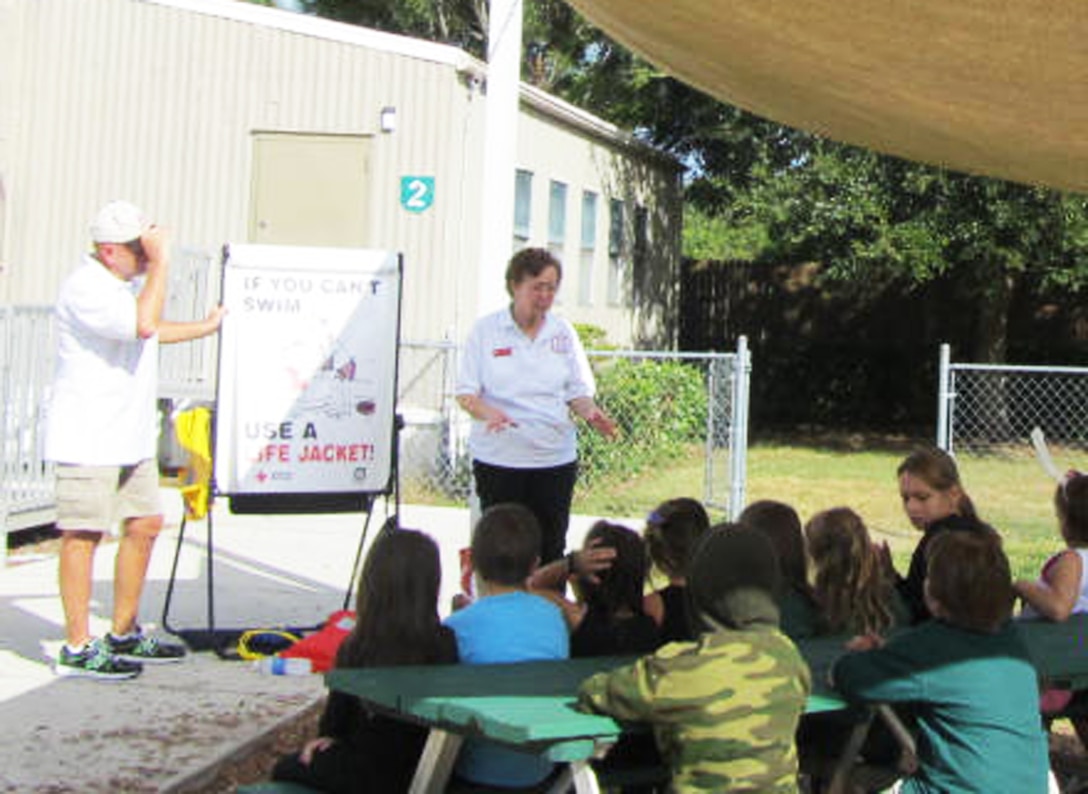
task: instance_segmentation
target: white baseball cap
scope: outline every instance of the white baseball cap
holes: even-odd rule
[[[118,200],[107,203],[97,214],[91,224],[90,229],[91,238],[96,243],[126,243],[140,238],[150,226],[141,210],[128,202]]]

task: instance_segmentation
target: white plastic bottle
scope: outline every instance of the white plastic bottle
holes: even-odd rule
[[[269,675],[307,675],[312,673],[312,663],[310,659],[303,658],[271,656],[255,660],[254,666],[259,672]]]

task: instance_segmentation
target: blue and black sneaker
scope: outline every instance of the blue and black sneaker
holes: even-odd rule
[[[161,642],[153,637],[147,635],[137,626],[135,631],[120,637],[107,633],[105,640],[110,652],[118,659],[126,662],[148,664],[156,664],[180,662],[186,656],[186,650],[183,645]]]
[[[136,662],[128,661],[118,658],[112,654],[106,642],[97,638],[87,643],[81,651],[71,651],[67,645],[63,645],[54,667],[55,674],[59,676],[86,677],[104,680],[124,680],[134,678],[142,672],[142,665]]]

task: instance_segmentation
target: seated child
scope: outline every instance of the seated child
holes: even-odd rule
[[[916,450],[906,457],[897,469],[898,486],[904,510],[913,526],[923,534],[912,555],[907,576],[897,580],[896,586],[911,615],[911,623],[919,623],[931,618],[923,591],[926,568],[926,548],[933,538],[946,531],[963,531],[972,532],[993,530],[979,519],[971,500],[962,484],[955,460],[947,453],[935,447],[927,447]],[[886,565],[891,566],[890,554],[885,548]]]
[[[804,537],[800,520],[795,510],[787,504],[770,500],[760,500],[746,507],[737,521],[766,535],[775,549],[782,578],[782,588],[778,595],[781,630],[793,640],[812,636],[818,633],[819,614],[814,594],[808,579],[808,563]]]
[[[884,634],[891,628],[910,623],[910,617],[889,573],[882,565],[880,553],[872,543],[864,522],[852,509],[842,507],[819,512],[806,525],[805,532],[815,571],[815,598],[818,605],[822,633],[855,635]]]
[[[1063,621],[1071,615],[1088,612],[1088,580],[1084,575],[1088,562],[1088,475],[1071,471],[1055,491],[1054,502],[1060,533],[1067,547],[1050,557],[1043,566],[1038,580],[1019,580],[1014,586],[1023,603],[1021,617]]]
[[[1083,575],[1088,566],[1088,476],[1071,470],[1055,491],[1054,502],[1060,533],[1066,545],[1065,549],[1051,556],[1044,564],[1038,580],[1018,580],[1014,586],[1022,602],[1022,608],[1019,617],[1023,619],[1044,619],[1060,622],[1066,620],[1070,615],[1088,613],[1088,578]],[[1041,708],[1044,714],[1053,714],[1060,711],[1076,698],[1078,707],[1088,704],[1088,696],[1061,689],[1046,689],[1041,700]],[[1082,742],[1088,747],[1088,719],[1075,717],[1070,720]]]
[[[440,559],[437,545],[427,534],[409,529],[382,530],[370,547],[360,578],[356,605],[357,623],[340,645],[335,662],[337,668],[455,663],[458,659],[454,634],[440,623],[437,608],[440,580]],[[355,696],[331,690],[319,722],[319,737],[307,743],[300,752],[280,758],[273,771],[273,780],[295,782],[324,792],[341,793],[407,791],[429,732],[426,728],[367,711]]]
[[[668,578],[668,585],[647,595],[644,604],[645,611],[659,626],[661,643],[692,640],[698,635],[689,612],[686,588],[688,563],[693,549],[710,527],[709,518],[701,503],[692,498],[682,497],[665,501],[648,515],[644,535],[648,556],[653,566]]]
[[[660,752],[671,769],[673,792],[704,791],[798,792],[794,735],[812,684],[808,667],[791,641],[778,630],[778,611],[773,597],[780,577],[772,546],[765,536],[743,526],[724,524],[713,528],[697,547],[689,569],[688,586],[699,633],[698,641],[672,643],[626,667],[594,675],[581,684],[579,706],[618,718],[651,723]]]
[[[477,583],[478,598],[472,604],[450,615],[444,623],[455,632],[460,662],[470,664],[502,663],[567,658],[569,651],[568,631],[560,609],[545,598],[527,592],[527,580],[539,562],[540,534],[539,524],[531,511],[518,504],[506,503],[492,506],[482,513],[473,533],[471,550]],[[465,740],[455,768],[456,776],[470,783],[499,787],[527,787],[537,785],[552,772],[552,764],[542,758],[481,741]]]
[[[897,634],[879,648],[846,654],[833,665],[832,682],[847,699],[864,702],[903,703],[911,705],[918,727],[918,770],[902,782],[901,792],[1010,792],[1042,794],[1048,790],[1048,753],[1038,711],[1037,677],[1026,649],[1010,618],[1014,598],[1009,565],[995,532],[944,532],[930,540],[924,592],[933,620]]]
[[[643,541],[637,533],[623,526],[602,520],[595,523],[586,535],[582,550],[541,568],[531,578],[529,586],[561,607],[570,629],[570,654],[575,657],[648,653],[658,646],[658,625],[643,610],[643,591],[647,562]],[[588,566],[580,560],[605,559],[604,551],[612,552],[607,557],[607,565],[583,574],[577,573]],[[577,600],[572,601],[558,595],[569,578]]]

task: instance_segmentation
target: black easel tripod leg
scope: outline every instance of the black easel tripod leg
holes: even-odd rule
[[[206,589],[207,627],[202,630],[183,629],[173,626],[170,622],[169,614],[175,589],[180,556],[189,519],[184,516],[181,523],[164,600],[161,623],[164,630],[183,639],[193,649],[206,649],[209,642],[216,655],[226,659],[229,655],[227,648],[230,638],[223,641],[216,641],[214,596],[215,592],[214,577],[213,520],[213,513],[210,509],[206,515],[207,527],[206,570]]]
[[[348,609],[351,602],[351,597],[355,587],[360,570],[360,566],[364,547],[373,513],[374,500],[373,497],[368,497],[367,515],[359,542],[347,589],[345,593],[342,609]]]
[[[163,629],[173,635],[179,635],[179,632],[169,623],[169,612],[174,590],[178,565],[187,525],[187,516],[183,516],[180,526],[164,600],[161,621]]]

